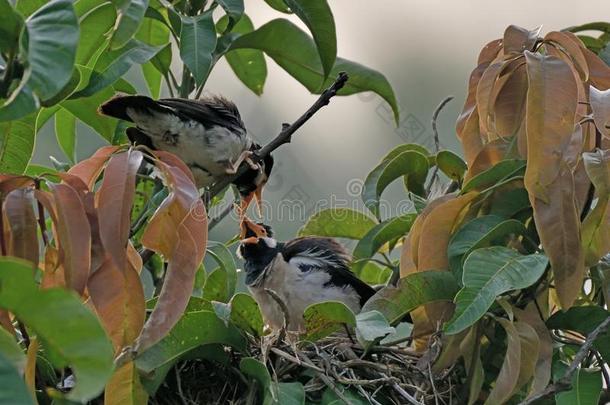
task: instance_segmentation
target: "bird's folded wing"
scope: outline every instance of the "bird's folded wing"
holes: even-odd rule
[[[207,128],[214,126],[221,126],[226,127],[232,130],[241,130],[246,131],[236,106],[231,102],[225,99],[219,97],[209,98],[210,99],[194,100],[180,99],[172,98],[162,99],[158,101],[160,105],[172,108],[179,117],[189,119],[199,122]]]

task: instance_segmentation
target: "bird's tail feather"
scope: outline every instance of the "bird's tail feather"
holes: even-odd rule
[[[137,96],[118,96],[109,100],[100,106],[99,111],[102,114],[127,121],[134,122],[127,114],[127,108],[131,108],[137,110],[150,114],[154,111],[163,112],[167,112],[167,108],[162,106],[156,101],[146,96],[135,95]]]

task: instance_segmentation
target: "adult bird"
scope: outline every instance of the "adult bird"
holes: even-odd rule
[[[285,316],[287,329],[293,331],[304,331],[303,312],[309,305],[324,301],[341,301],[356,313],[360,311],[363,305],[375,292],[373,288],[355,276],[348,267],[351,258],[345,248],[332,238],[314,237],[301,237],[285,242],[279,242],[274,239],[271,228],[263,224],[257,224],[245,217],[241,223],[241,241],[237,253],[244,261],[244,269],[246,276],[246,284],[259,306],[267,324],[273,329],[277,330],[283,327]],[[273,290],[285,305],[287,310],[286,317],[281,307],[265,289]]]
[[[225,98],[216,96],[193,100],[177,98],[170,98],[155,100],[146,96],[136,95],[134,96],[118,96],[109,100],[100,106],[99,110],[102,114],[134,123],[135,127],[128,128],[126,132],[129,139],[133,144],[145,145],[151,149],[171,152],[181,158],[191,170],[198,188],[207,187],[226,176],[236,173],[241,163],[245,161],[249,166],[246,172],[233,181],[239,192],[242,200],[241,209],[244,213],[252,199],[256,200],[260,212],[262,190],[270,175],[273,165],[273,157],[269,154],[258,164],[252,161],[251,157],[260,147],[248,133],[235,104]]]

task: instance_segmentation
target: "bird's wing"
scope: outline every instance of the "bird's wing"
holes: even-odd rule
[[[360,296],[361,306],[375,293],[373,288],[361,280],[355,275],[351,271],[348,264],[351,259],[345,248],[333,239],[329,238],[315,237],[302,237],[291,240],[283,246],[282,253],[285,260],[299,268],[302,272],[315,271],[326,271],[331,277],[328,283],[338,287],[351,286]]]
[[[172,108],[178,116],[196,121],[208,128],[215,126],[222,126],[237,132],[245,132],[245,127],[238,110],[235,104],[221,97],[211,97],[198,100],[193,100],[173,98],[162,99],[158,101],[160,105]]]
[[[99,110],[102,114],[127,121],[132,122],[134,121],[127,113],[127,109],[130,108],[150,114],[153,112],[168,113],[173,113],[172,109],[163,106],[159,103],[151,98],[146,96],[137,95],[135,96],[118,96],[109,100],[100,106]]]

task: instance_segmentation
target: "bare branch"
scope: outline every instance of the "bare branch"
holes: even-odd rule
[[[539,400],[560,392],[569,390],[572,386],[572,379],[579,366],[588,355],[591,349],[593,344],[600,334],[604,333],[610,326],[610,315],[594,329],[587,337],[584,343],[580,348],[564,376],[554,383],[546,387],[543,391],[536,395],[531,397],[520,403],[520,405],[527,405],[532,404]]]

